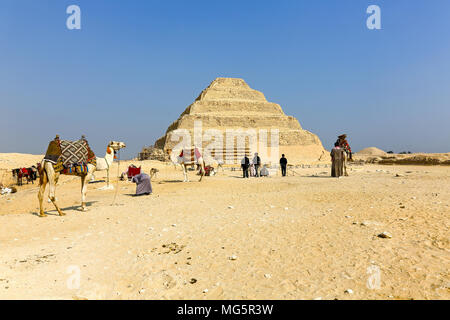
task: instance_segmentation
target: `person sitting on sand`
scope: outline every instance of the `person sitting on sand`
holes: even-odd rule
[[[264,164],[260,171],[260,176],[263,177],[267,177],[269,176],[269,172],[266,165]]]
[[[147,195],[151,195],[152,191],[151,183],[149,175],[145,174],[146,173],[143,173],[136,175],[132,178],[132,182],[136,182],[136,192],[135,196]]]

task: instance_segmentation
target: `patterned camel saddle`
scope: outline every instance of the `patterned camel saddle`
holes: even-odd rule
[[[50,142],[44,159],[52,163],[56,172],[61,172],[65,174],[87,174],[87,164],[91,164],[96,165],[96,158],[94,152],[91,150],[87,141],[83,135],[82,139],[76,141],[60,140],[58,135],[54,140]]]
[[[182,152],[179,154],[179,158],[181,158],[185,164],[189,165],[190,164],[195,164],[199,161],[197,160],[203,157],[202,156],[198,148],[194,148],[188,149],[186,148],[180,151]]]

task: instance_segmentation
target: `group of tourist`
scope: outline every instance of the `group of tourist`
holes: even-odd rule
[[[342,133],[338,138],[334,145],[334,148],[332,149],[330,154],[332,162],[331,175],[333,177],[339,177],[347,174],[346,169],[346,159],[352,160],[352,152],[349,144],[347,140],[347,135]],[[264,165],[260,172],[259,169],[261,166],[261,159],[256,152],[251,162],[246,154],[241,162],[241,166],[243,173],[243,178],[249,178],[249,176],[256,177],[264,176],[268,176],[269,174],[267,167]],[[279,162],[281,170],[282,176],[286,176],[287,168],[287,160],[284,153]]]
[[[257,153],[255,153],[253,158],[251,162],[250,161],[246,154],[241,162],[241,166],[243,173],[243,178],[249,178],[249,176],[258,177],[269,176],[269,171],[265,164],[260,171],[261,164],[261,160]],[[280,165],[282,176],[286,176],[287,160],[284,154],[282,154],[282,158],[280,160]]]
[[[249,178],[249,176],[258,177],[260,176],[260,172],[261,160],[258,154],[259,153],[255,153],[253,158],[251,162],[250,161],[246,154],[243,159],[241,161],[241,165],[243,172],[243,178]],[[249,171],[250,171],[250,175],[249,175]]]
[[[333,177],[339,177],[347,174],[345,166],[346,159],[352,159],[352,152],[347,140],[347,135],[343,134],[338,137],[330,154],[332,162],[331,175]],[[243,178],[269,176],[269,172],[265,164],[261,169],[261,159],[257,153],[255,153],[252,161],[245,155],[241,162],[241,166],[243,173]],[[136,195],[147,195],[152,193],[150,177],[143,173],[133,177],[132,181],[136,183],[137,185]],[[283,153],[279,161],[282,177],[286,176],[287,170],[287,165],[288,161]]]

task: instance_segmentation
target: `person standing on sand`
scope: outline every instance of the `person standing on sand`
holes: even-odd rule
[[[282,176],[286,176],[287,159],[286,159],[284,154],[282,154],[282,156],[280,160],[280,166],[281,168]]]
[[[332,164],[331,175],[333,177],[339,177],[343,175],[343,168],[344,154],[344,150],[340,147],[338,142],[336,142],[334,147],[331,151],[330,155],[332,160]]]
[[[252,165],[251,163],[249,169],[250,173],[250,177],[255,177],[256,175],[255,170],[255,166],[252,162]]]
[[[243,178],[249,178],[249,174],[248,171],[250,163],[249,159],[246,154],[243,159],[241,161],[241,165],[243,172]]]
[[[258,153],[255,153],[254,157],[252,162],[253,162],[255,169],[255,177],[259,177],[259,168],[261,164],[261,160],[259,156],[258,157]]]

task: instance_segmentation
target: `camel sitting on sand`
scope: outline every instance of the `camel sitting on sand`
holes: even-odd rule
[[[201,166],[201,170],[199,182],[201,181],[205,172],[205,163],[199,149],[195,147],[191,149],[187,148],[181,150],[177,150],[169,151],[169,156],[171,160],[174,165],[179,164],[182,166],[184,178],[183,182],[190,182],[187,174],[187,166],[191,165],[196,164]]]
[[[54,168],[53,163],[44,159],[41,163],[39,170],[40,178],[40,187],[38,195],[40,210],[39,217],[44,217],[47,215],[44,213],[43,202],[44,194],[47,183],[48,183],[50,188],[49,197],[59,214],[61,216],[65,215],[61,210],[57,204],[55,195],[56,187],[60,174],[64,174],[66,173],[56,172]],[[81,179],[81,211],[87,211],[86,202],[86,198],[87,184],[93,172],[96,170],[97,166],[92,164],[87,164],[87,172],[83,174],[77,174]],[[121,142],[112,141],[107,145],[107,150],[111,149],[115,151],[125,147],[125,143]]]

